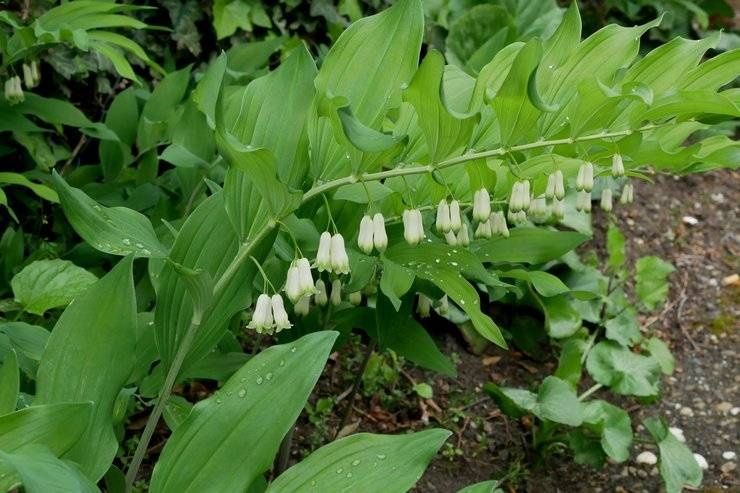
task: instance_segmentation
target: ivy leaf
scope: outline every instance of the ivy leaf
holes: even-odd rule
[[[295,493],[305,491],[306,485],[311,484],[324,491],[361,491],[367,493],[382,493],[390,491],[407,491],[411,489],[441,446],[451,433],[441,429],[431,429],[415,433],[395,435],[380,435],[361,433],[337,440],[320,448],[281,475],[267,487],[266,493]]]
[[[635,283],[635,291],[645,310],[652,311],[658,308],[665,300],[668,294],[669,286],[667,279],[670,274],[675,271],[673,265],[655,256],[646,256],[637,260],[636,264]]]
[[[71,262],[57,259],[51,260],[39,260],[31,263],[12,278],[11,283],[16,302],[21,305],[26,312],[37,315],[42,315],[49,309],[68,305],[77,295],[83,292],[97,280],[96,276],[84,269],[75,265]]]
[[[597,382],[608,387],[616,393],[625,395],[648,396],[657,395],[660,375],[660,367],[656,360],[651,357],[636,354],[612,341],[604,341],[595,345],[589,354],[586,365],[589,373]]]
[[[667,493],[680,493],[685,486],[697,488],[701,484],[703,473],[689,448],[678,440],[668,429],[664,422],[655,416],[642,421],[657,444],[659,449],[659,469],[664,480]]]
[[[640,341],[642,337],[639,324],[633,309],[627,308],[615,317],[606,321],[605,325],[607,338],[617,342],[624,346],[630,346]]]

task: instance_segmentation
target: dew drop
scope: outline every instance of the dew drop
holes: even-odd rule
[[[143,249],[144,247],[145,246],[141,243],[136,243],[135,246],[140,249]]]
[[[263,378],[260,376],[258,376],[256,380],[257,385],[261,385],[263,382]]]
[[[234,393],[231,391],[227,391],[226,393],[227,397],[229,397]]]
[[[246,395],[246,390],[244,389],[240,389],[237,394],[239,398],[244,398]]]
[[[221,398],[217,398],[216,401],[217,404],[221,404],[222,403],[222,399]]]
[[[123,244],[128,246],[131,245],[131,240],[127,238],[124,238],[122,241]]]
[[[268,381],[272,379],[273,375],[271,372],[269,373],[267,373],[265,377]]]
[[[407,89],[408,87],[408,83],[404,82],[403,81],[400,85],[400,89],[403,90]]]
[[[95,204],[92,206],[93,208],[94,209],[98,211],[101,211],[102,210],[100,206],[96,204]]]
[[[291,348],[291,353],[295,353],[297,349],[295,346]]]
[[[246,377],[242,377],[240,380],[241,383],[246,382],[247,378]]]
[[[314,480],[313,479],[310,483],[311,486],[316,486],[316,481]]]
[[[451,261],[451,265],[456,267],[456,266],[460,265],[458,263],[453,261],[452,263]]]
[[[377,458],[381,460],[384,460],[386,457],[386,455],[384,454],[377,454]]]
[[[353,465],[351,466],[356,466],[360,464],[360,460],[358,459],[354,460],[351,464]]]
[[[350,472],[349,471],[346,475],[346,478],[350,478],[352,477],[352,473]]]
[[[343,471],[343,469],[341,468],[337,469],[336,472],[337,474],[341,474]]]
[[[141,252],[144,255],[151,255],[151,251],[147,249],[142,249]]]

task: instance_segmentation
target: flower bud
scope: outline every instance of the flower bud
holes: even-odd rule
[[[362,293],[359,291],[355,291],[357,292],[353,292],[348,295],[348,299],[351,304],[355,306],[359,306],[361,304],[362,300]]]
[[[319,306],[325,306],[328,302],[328,297],[326,285],[323,280],[319,279],[316,282],[315,287],[316,289],[314,299],[315,303]]]
[[[490,238],[492,234],[492,230],[491,223],[490,219],[479,223],[474,234],[475,238]]]
[[[452,230],[450,230],[444,234],[444,237],[448,245],[455,246],[457,245],[457,238],[455,234]]]
[[[593,188],[594,181],[593,176],[593,163],[588,162],[581,165],[578,172],[576,183],[576,189],[580,191],[584,190],[590,193]]]
[[[331,290],[330,299],[331,304],[335,306],[339,305],[341,302],[341,295],[342,285],[341,280],[337,279],[332,282]]]
[[[437,310],[440,315],[446,315],[449,311],[449,300],[447,295],[445,294],[439,301],[439,306],[438,304]]]
[[[269,295],[263,293],[258,297],[252,317],[252,318],[247,327],[255,330],[259,333],[267,332],[271,332],[273,325],[273,318],[271,306],[271,299]]]
[[[628,183],[624,185],[622,190],[620,199],[620,203],[625,204],[632,203],[634,199],[634,187],[632,183]]]
[[[554,172],[555,180],[555,186],[554,193],[556,199],[561,200],[565,197],[564,177],[561,170],[557,170]]]
[[[555,199],[552,205],[552,211],[553,215],[556,219],[561,220],[565,217],[565,208],[563,200]]]
[[[468,246],[470,243],[470,239],[467,224],[462,224],[461,228],[457,235],[457,244],[463,246]]]
[[[369,215],[364,215],[360,223],[357,243],[360,249],[367,254],[370,254],[374,246],[374,232],[373,221]]]
[[[314,283],[311,270],[310,262],[305,258],[299,258],[296,262],[299,273],[299,286],[302,295],[309,295],[314,293],[315,291]]]
[[[615,154],[612,158],[612,175],[615,177],[621,177],[625,175],[625,169],[622,158],[621,154]]]
[[[336,233],[331,238],[330,249],[331,267],[333,272],[339,274],[348,274],[350,271],[348,256],[345,247],[343,235]]]
[[[31,70],[32,76],[35,82],[35,85],[39,83],[41,79],[41,74],[39,69],[39,65],[38,61],[35,60],[31,62]]]
[[[31,88],[35,86],[31,68],[30,66],[24,63],[22,66],[24,83],[25,83],[26,87],[30,89]]]
[[[383,215],[380,213],[376,213],[373,217],[373,239],[375,248],[380,252],[384,252],[387,247],[388,243],[388,239],[385,227],[385,221]]]
[[[21,77],[15,76],[6,80],[4,88],[4,92],[5,98],[10,105],[14,105],[20,103],[24,101],[24,94],[22,88]]]
[[[460,205],[457,200],[452,200],[449,207],[450,211],[451,230],[456,233],[461,230],[462,224],[462,220],[461,216]]]
[[[473,204],[473,219],[479,222],[487,221],[491,213],[490,202],[490,195],[486,188],[481,188],[474,193]]]
[[[605,212],[611,212],[613,207],[612,190],[608,188],[602,190],[600,206]]]
[[[441,200],[438,205],[436,216],[436,221],[435,226],[437,231],[441,233],[445,233],[451,230],[451,226],[450,209],[446,201],[447,200]]]
[[[327,271],[331,271],[331,235],[327,230],[321,234],[316,259],[316,265],[319,272]]]
[[[271,299],[271,306],[276,332],[279,332],[284,329],[288,329],[292,327],[292,325],[289,320],[288,315],[284,307],[283,300],[280,294],[274,294]]]
[[[416,311],[419,314],[420,318],[428,318],[430,315],[431,304],[431,300],[425,295],[420,293],[418,296],[418,301]]]
[[[576,210],[583,212],[591,212],[591,193],[588,191],[580,190],[577,195],[576,206]]]
[[[545,194],[545,199],[552,200],[555,196],[555,179],[556,181],[555,173],[548,174],[548,176]]]
[[[305,295],[299,299],[297,303],[294,304],[294,310],[295,314],[300,316],[304,316],[308,314],[310,309],[310,295]]]

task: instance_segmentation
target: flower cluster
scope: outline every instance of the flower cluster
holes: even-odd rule
[[[247,327],[255,330],[259,333],[266,333],[271,334],[292,327],[283,303],[283,299],[279,294],[275,294],[271,297],[267,294],[262,294],[258,297],[252,318]]]
[[[350,270],[349,265],[349,259],[345,248],[344,239],[341,234],[336,233],[332,236],[327,230],[321,234],[319,244],[316,261],[316,265],[319,272],[326,271],[330,273],[343,274],[348,274]]]
[[[363,216],[360,225],[358,237],[358,245],[361,250],[369,255],[375,247],[380,253],[386,250],[388,243],[388,239],[385,227],[385,221],[384,216],[380,213],[376,213],[372,218],[368,215]]]

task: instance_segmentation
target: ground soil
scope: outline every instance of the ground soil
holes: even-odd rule
[[[613,217],[627,238],[631,260],[644,255],[658,255],[676,266],[668,301],[662,312],[641,318],[643,329],[663,337],[678,360],[675,373],[664,380],[662,401],[653,405],[638,405],[633,401],[618,401],[630,411],[634,424],[646,416],[661,415],[673,426],[683,429],[688,445],[707,459],[702,490],[739,490],[737,463],[728,453],[739,453],[740,390],[738,317],[740,293],[738,282],[725,286],[724,279],[739,272],[738,207],[740,200],[739,172],[724,171],[678,178],[657,175],[653,183],[636,183],[636,204],[619,207]],[[345,431],[399,432],[431,426],[443,426],[455,432],[416,486],[418,492],[454,492],[462,487],[486,479],[506,477],[506,491],[561,492],[650,492],[662,490],[657,468],[634,463],[610,464],[599,470],[575,464],[567,453],[552,455],[546,463],[538,463],[529,446],[531,424],[528,420],[514,421],[503,416],[481,388],[488,381],[529,388],[554,370],[555,355],[544,361],[533,361],[520,352],[489,347],[481,354],[473,354],[454,328],[437,319],[432,328],[446,354],[456,355],[458,378],[447,378],[408,367],[402,379],[429,382],[434,389],[433,402],[424,402],[407,393],[406,401],[388,410],[378,396],[357,395]],[[347,403],[351,380],[338,374],[339,363],[329,367],[313,397],[339,395],[345,397],[321,423],[323,430],[316,432],[316,422],[310,425],[304,416],[296,432],[291,463],[331,436]],[[591,247],[603,252],[604,228],[609,219],[597,210],[595,219],[596,229]],[[350,366],[356,373],[362,358],[355,355]],[[650,445],[635,444],[633,457]],[[614,401],[614,397],[600,391],[599,396]]]

